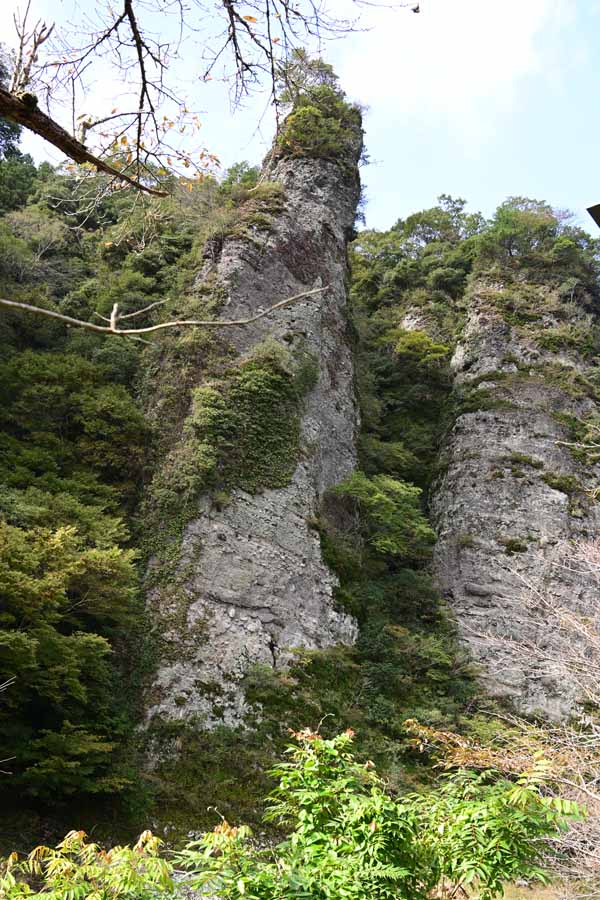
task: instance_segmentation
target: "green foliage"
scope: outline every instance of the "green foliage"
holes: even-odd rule
[[[499,258],[505,260],[519,260],[520,264],[530,265],[539,259],[538,252],[552,246],[557,235],[558,223],[551,207],[546,203],[519,197],[507,199],[498,209],[491,228],[487,229],[480,243],[480,249],[484,257]]]
[[[283,88],[280,98],[281,102],[291,104],[292,110],[285,120],[277,139],[278,150],[283,156],[319,158],[337,161],[344,165],[354,162],[360,150],[361,124],[360,110],[347,102],[332,68],[321,60],[310,60],[304,51],[295,51],[289,62],[282,67],[279,76]]]
[[[593,413],[583,418],[563,413],[555,413],[554,417],[567,431],[569,438],[568,448],[577,461],[587,466],[595,465],[600,459],[600,443],[598,439],[600,434],[600,417]]]
[[[0,117],[0,161],[3,159],[19,153],[18,144],[22,130],[19,125],[3,117]],[[0,68],[0,79],[1,77],[2,68]],[[2,67],[2,62],[0,62],[0,67]]]
[[[368,309],[399,303],[401,309],[420,306],[444,337],[451,337],[457,320],[448,307],[448,300],[460,298],[477,251],[477,236],[484,226],[484,221],[479,214],[467,214],[464,210],[466,201],[442,195],[437,206],[399,221],[387,232],[364,231],[354,245],[352,256],[353,276],[353,292]]]
[[[596,357],[600,348],[600,336],[597,328],[592,321],[579,325],[561,323],[555,327],[541,329],[536,338],[538,345],[544,349],[554,353],[563,350],[574,350],[586,357]]]
[[[4,792],[9,806],[17,795],[60,806],[70,797],[119,794],[130,784],[122,758],[122,748],[130,730],[132,701],[122,689],[123,665],[120,655],[133,639],[139,614],[137,562],[125,521],[136,500],[148,430],[130,387],[136,353],[122,344],[114,351],[106,350],[98,338],[71,334],[60,324],[2,312],[2,352],[0,366],[0,683],[17,678],[2,694],[0,758],[10,759],[10,776],[5,779]],[[91,273],[96,246],[68,228],[67,220],[37,195],[51,176],[48,165],[37,170],[26,157],[13,156],[0,162],[0,203],[15,209],[0,220],[0,286],[1,294],[56,309],[60,307],[76,273]],[[5,204],[3,172],[8,174],[15,197]],[[80,310],[85,318],[93,314],[89,304]]]
[[[273,343],[234,363],[232,349],[203,331],[167,333],[145,348],[3,313],[0,367],[0,507],[2,587],[8,598],[0,625],[0,681],[22,672],[7,692],[0,757],[16,755],[10,787],[51,800],[123,790],[129,774],[117,761],[124,734],[131,729],[131,689],[123,690],[123,668],[132,652],[132,632],[140,626],[132,543],[162,552],[154,571],[168,615],[183,623],[188,600],[177,565],[177,539],[200,493],[210,491],[214,505],[225,504],[231,487],[254,491],[287,484],[297,462],[299,418],[304,395],[314,382],[314,363]],[[288,721],[317,721],[332,712],[338,722],[360,727],[362,747],[383,766],[395,788],[428,776],[407,747],[401,721],[416,713],[441,728],[459,720],[476,693],[472,675],[429,579],[424,573],[433,535],[424,515],[441,435],[449,420],[449,359],[463,322],[465,289],[471,271],[501,274],[505,290],[490,292],[490,301],[512,327],[531,329],[544,347],[595,353],[595,339],[571,324],[572,303],[595,304],[597,244],[535,203],[511,202],[489,223],[465,212],[464,201],[442,196],[437,206],[399,222],[387,233],[363,232],[353,250],[353,309],[362,422],[360,469],[335,495],[349,518],[320,515],[317,522],[324,552],[341,578],[336,600],[357,615],[361,630],[355,646],[299,655],[287,673],[257,668],[247,677],[248,718],[241,730],[169,734],[191,752],[160,773],[179,806],[191,814],[215,797],[220,809],[256,814],[270,756],[283,742]],[[13,153],[0,162],[0,286],[4,294],[86,318],[107,314],[116,301],[127,313],[166,299],[138,321],[150,325],[160,316],[212,316],[224,300],[218,283],[196,287],[195,274],[205,259],[217,259],[226,237],[262,242],[283,202],[282,186],[259,181],[256,168],[234,165],[220,183],[212,178],[151,205],[148,216],[124,214],[124,192],[109,193],[91,214],[77,207],[73,180]],[[344,161],[357,150],[360,114],[346,102],[328,65],[296,56],[291,62],[282,101],[293,104],[276,153]],[[476,385],[455,403],[455,413],[509,404],[504,397]],[[594,396],[594,380],[557,370],[547,376],[575,396]],[[151,485],[132,540],[128,526],[142,479]],[[533,286],[513,277],[524,260],[531,266]],[[562,323],[541,335],[539,319],[547,312]],[[151,415],[145,420],[132,394],[139,388]],[[164,782],[158,790],[159,802],[169,796]]]
[[[573,475],[553,472],[547,472],[542,475],[542,479],[550,488],[568,495],[582,491],[582,486],[577,477]]]
[[[14,757],[9,788],[45,798],[122,790],[126,779],[115,770],[111,773],[112,757],[125,732],[126,706],[117,702],[114,687],[118,671],[113,651],[127,627],[131,631],[136,604],[135,552],[123,548],[129,536],[121,516],[133,499],[145,428],[140,413],[123,386],[109,383],[106,370],[76,355],[27,350],[13,355],[1,366],[0,509],[0,575],[3,609],[0,619],[0,681],[17,676],[17,681],[7,690],[1,719],[2,725],[1,757]]]
[[[143,900],[167,899],[175,896],[175,885],[171,863],[159,856],[162,842],[148,831],[144,831],[134,846],[116,846],[107,851],[97,844],[86,841],[84,832],[70,831],[55,849],[44,846],[37,846],[25,860],[19,861],[15,853],[6,862],[0,881],[0,896],[5,900],[24,898],[47,900]]]
[[[452,724],[475,692],[473,677],[429,578],[419,570],[428,560],[434,536],[424,513],[423,496],[431,478],[450,387],[448,364],[453,329],[436,293],[433,302],[443,328],[433,337],[423,329],[402,328],[403,306],[377,308],[365,289],[369,266],[379,266],[379,245],[368,262],[362,255],[362,239],[354,257],[353,320],[356,330],[362,430],[360,435],[361,469],[327,495],[321,515],[309,523],[319,532],[324,558],[341,580],[335,600],[358,619],[361,631],[354,647],[300,654],[286,675],[259,666],[246,677],[245,694],[255,711],[246,722],[253,727],[252,752],[243,773],[230,766],[231,794],[246,808],[247,785],[264,754],[259,740],[281,747],[284,723],[291,721],[318,721],[331,713],[333,729],[346,724],[359,729],[361,748],[380,763],[395,786],[405,786],[414,776],[414,760],[409,758],[401,725],[414,709],[428,722]],[[464,224],[461,204],[444,198],[445,209],[431,220],[459,247]],[[421,237],[412,239],[422,226],[417,216],[403,236],[393,238],[418,269]],[[397,248],[387,244],[392,262]],[[230,734],[230,740],[238,747],[239,737]],[[429,218],[422,232],[428,236]]]
[[[431,777],[422,757],[414,753],[406,738],[404,719],[414,715],[435,727],[458,728],[465,711],[477,701],[478,691],[466,654],[457,647],[454,633],[427,574],[408,569],[382,574],[380,558],[377,553],[377,569],[373,559],[342,569],[343,589],[360,623],[360,633],[354,646],[339,646],[320,651],[297,650],[287,669],[255,664],[247,673],[242,686],[249,707],[242,726],[204,731],[200,720],[189,724],[152,722],[152,748],[162,762],[152,776],[157,789],[157,806],[166,821],[175,826],[175,836],[184,838],[191,820],[199,827],[208,827],[211,820],[206,808],[213,802],[227,819],[238,818],[258,827],[264,793],[269,789],[265,772],[287,743],[289,722],[321,723],[323,734],[333,736],[340,728],[351,727],[357,731],[359,751],[378,763],[394,790],[406,791]],[[198,689],[207,690],[218,708],[219,697],[213,685]]]
[[[260,172],[259,167],[251,166],[246,161],[232,165],[227,171],[224,178],[220,183],[219,190],[223,196],[231,196],[238,192],[255,188],[259,182]]]
[[[544,468],[544,461],[534,458],[529,455],[517,452],[511,452],[507,457],[503,457],[503,461],[505,461],[512,465],[521,466],[527,466],[536,469],[540,469]]]
[[[510,393],[505,390],[506,383],[511,384],[516,380],[505,374],[500,377],[491,374],[485,376],[482,380],[484,384],[477,380],[460,384],[455,387],[447,412],[449,420],[455,419],[462,415],[498,409],[510,409],[515,408],[515,403],[510,397]],[[491,386],[487,386],[490,380],[495,383]]]
[[[32,158],[29,154],[23,154],[18,151],[7,153],[3,156],[1,147],[3,143],[3,128],[4,122],[0,118],[0,215],[23,207],[33,192],[35,185],[37,171]]]
[[[363,232],[354,244],[351,257],[353,274],[352,289],[353,314],[359,337],[357,357],[359,390],[363,420],[362,463],[368,474],[380,471],[413,482],[426,489],[431,480],[436,460],[438,443],[445,422],[451,383],[448,368],[451,347],[462,316],[452,299],[464,289],[466,276],[472,265],[472,239],[480,224],[478,219],[464,213],[464,202],[443,196],[439,206],[399,222],[388,233]],[[454,270],[449,283],[438,280],[432,288],[431,275],[438,270]],[[419,322],[404,326],[405,314]]]
[[[270,341],[254,349],[251,357],[229,372],[223,382],[196,389],[193,393],[192,409],[186,425],[200,444],[213,448],[219,471],[219,481],[226,486],[238,486],[253,493],[265,487],[281,487],[289,482],[296,465],[298,451],[300,403],[304,394],[314,383],[314,371],[310,360],[305,358],[297,368],[291,354],[281,345]]]
[[[400,482],[384,474],[375,475],[370,478],[361,472],[354,472],[350,477],[333,489],[336,494],[353,498],[358,502],[363,516],[370,545],[379,553],[399,557],[407,561],[417,561],[428,557],[435,538],[433,532],[419,508],[420,489],[404,482]]]
[[[260,234],[264,235],[272,230],[273,218],[283,208],[283,189],[279,183],[265,181],[255,184],[256,170],[249,170],[227,178],[220,185],[216,195],[217,204],[205,226],[203,234],[204,240],[218,252],[224,239],[230,237],[260,242]]]
[[[528,544],[525,540],[518,538],[501,537],[497,541],[504,547],[504,551],[507,555],[511,556],[515,554],[524,553],[528,551]]]
[[[183,439],[168,454],[162,467],[158,469],[149,491],[148,514],[160,521],[169,520],[174,531],[187,520],[192,502],[205,490],[221,491],[231,487],[239,487],[253,493],[266,488],[282,487],[288,484],[297,464],[301,405],[306,392],[313,386],[316,375],[312,359],[306,354],[293,354],[275,341],[267,341],[254,349],[252,355],[226,370],[220,377],[192,390],[191,409],[183,424]]]
[[[265,817],[286,829],[287,836],[274,846],[257,850],[246,827],[236,828],[225,822],[180,853],[179,862],[192,873],[191,886],[233,900],[249,897],[282,900],[300,895],[335,900],[361,900],[366,896],[383,900],[424,900],[437,890],[437,896],[451,898],[463,887],[476,884],[481,900],[502,896],[504,881],[518,877],[543,879],[540,839],[566,827],[568,820],[578,815],[577,806],[543,796],[540,770],[523,775],[513,784],[488,772],[478,776],[464,771],[450,777],[439,790],[392,800],[370,762],[360,765],[349,751],[352,731],[328,740],[308,730],[295,735],[300,745],[289,750],[290,760],[276,768],[279,780]]]
[[[298,744],[288,749],[288,760],[274,769],[278,782],[264,816],[286,834],[271,846],[257,847],[247,826],[233,827],[226,820],[174,856],[179,875],[175,881],[173,864],[159,856],[161,841],[145,831],[134,847],[119,846],[107,851],[85,841],[84,832],[70,832],[55,850],[40,845],[22,861],[13,852],[0,871],[0,895],[8,900],[78,897],[94,900],[144,900],[184,896],[190,889],[232,900],[291,900],[300,896],[326,900],[362,900],[366,896],[379,900],[425,900],[433,895],[448,899],[476,884],[481,900],[503,896],[503,882],[521,877],[545,881],[542,840],[566,828],[569,821],[581,815],[575,803],[543,795],[546,770],[542,760],[512,783],[492,771],[477,774],[465,770],[448,777],[438,790],[392,799],[370,760],[361,765],[350,752],[352,730],[328,739],[307,729],[294,735]]]
[[[0,745],[1,757],[14,757],[11,787],[47,798],[79,792],[102,792],[122,789],[124,781],[106,774],[114,744],[105,735],[115,732],[117,711],[113,700],[114,673],[110,664],[111,640],[133,617],[136,580],[132,551],[86,544],[73,527],[22,529],[0,522],[0,591],[4,600],[0,620],[0,682],[17,679],[7,690],[0,719],[2,738]]]
[[[440,364],[447,363],[449,354],[449,346],[433,341],[427,333],[422,331],[408,331],[401,329],[392,329],[386,336],[386,340],[394,341],[393,349],[400,363],[415,369],[429,370],[436,367]]]
[[[546,796],[543,791],[544,775],[541,767],[518,777],[515,783],[494,777],[493,773],[486,772],[479,774],[460,772],[439,790],[426,796],[422,809],[423,817],[424,844],[436,856],[436,867],[442,879],[450,883],[449,898],[455,885],[476,886],[480,900],[489,900],[504,894],[504,883],[521,878],[535,879],[544,883],[548,881],[542,862],[542,839],[567,828],[569,820],[580,816],[577,804]]]
[[[0,160],[18,152],[18,144],[22,129],[18,124],[0,117]],[[10,74],[12,67],[11,52],[5,44],[0,44],[0,85],[5,87],[10,78]]]
[[[556,212],[546,203],[521,197],[513,197],[504,202],[497,210],[494,218],[478,239],[478,268],[483,269],[495,264],[508,274],[512,271],[527,269],[528,281],[563,285],[569,280],[571,297],[585,298],[586,291],[597,296],[597,240],[593,240],[583,229],[570,224],[570,217]]]
[[[414,482],[424,488],[428,485],[436,458],[438,441],[441,434],[450,387],[447,346],[432,339],[424,331],[407,331],[394,325],[392,317],[377,312],[373,316],[359,319],[361,334],[358,355],[360,396],[363,418],[363,433],[361,438],[362,462],[368,474],[382,470],[390,475]]]
[[[0,424],[4,432],[0,442],[0,475],[7,487],[25,490],[34,486],[53,492],[70,488],[63,480],[79,481],[79,487],[71,483],[72,493],[91,499],[94,481],[103,480],[113,488],[98,486],[98,500],[105,500],[116,490],[123,500],[134,493],[146,430],[142,414],[123,385],[111,383],[109,371],[74,354],[25,352],[14,354],[0,368]]]
[[[316,90],[311,92],[310,103],[308,98],[297,102],[295,110],[287,119],[278,141],[280,149],[285,156],[296,157],[311,157],[335,160],[342,159],[351,153],[356,143],[351,127],[356,128],[360,123],[360,115],[354,112],[348,113],[346,104],[327,88],[321,88],[317,94]]]
[[[439,470],[436,460],[441,435],[454,416],[467,411],[511,407],[510,390],[523,375],[519,369],[512,380],[495,372],[493,381],[503,381],[499,390],[475,381],[451,402],[448,362],[464,319],[464,293],[470,271],[489,267],[494,282],[497,263],[484,259],[479,240],[492,225],[464,211],[464,202],[442,196],[439,206],[400,222],[388,234],[362,233],[353,250],[353,318],[357,336],[358,379],[362,418],[360,486],[351,494],[336,493],[342,514],[326,509],[311,524],[319,531],[324,555],[341,579],[336,601],[357,616],[361,631],[355,647],[301,654],[286,673],[258,667],[246,676],[245,691],[251,707],[243,727],[203,736],[181,728],[175,737],[182,754],[178,763],[165,762],[160,769],[160,800],[182,826],[214,797],[228,816],[240,809],[255,822],[263,781],[257,774],[283,739],[287,721],[318,721],[330,712],[336,722],[360,728],[362,748],[378,761],[395,787],[429,777],[422,761],[414,759],[402,733],[402,719],[413,712],[442,727],[468,721],[475,703],[477,686],[428,578],[420,570],[428,554],[428,541],[416,540],[418,552],[411,548],[412,528],[427,524],[423,517],[429,485]],[[225,433],[219,436],[235,455],[236,440],[229,436],[228,384],[235,366],[220,363],[219,378],[208,381],[200,396],[198,425],[174,459],[171,471],[182,476],[172,497],[186,498],[208,485],[217,495],[244,476],[243,466],[220,460],[212,435],[215,422],[223,422]],[[546,311],[567,321],[566,297],[578,291],[562,269],[558,286],[520,283],[503,274],[506,291],[490,290],[490,301],[514,327],[529,327]],[[516,537],[507,552],[522,552],[528,543]],[[383,490],[381,475],[402,486],[395,491]],[[331,87],[325,71],[315,74],[315,84]],[[510,466],[534,465],[527,459],[514,459]],[[393,514],[404,502],[406,516]],[[360,507],[360,525],[353,513]],[[464,536],[464,547],[475,538]],[[414,486],[424,490],[419,499]]]
[[[320,58],[311,58],[305,49],[298,48],[293,50],[287,59],[280,66],[277,72],[278,103],[292,106],[296,100],[301,94],[321,86],[326,86],[339,91],[339,80],[334,71],[333,67]]]
[[[44,320],[3,312],[0,364],[0,525],[8,531],[3,553],[12,554],[3,573],[11,614],[1,625],[0,677],[20,677],[5,693],[0,758],[11,757],[9,791],[62,803],[70,796],[122,792],[130,777],[123,750],[151,649],[136,647],[141,627],[133,544],[143,543],[151,522],[147,515],[132,540],[130,529],[142,478],[151,479],[163,458],[167,477],[153,481],[166,507],[176,511],[172,527],[177,530],[190,500],[216,478],[221,497],[229,482],[250,485],[281,483],[293,472],[297,450],[299,402],[314,378],[314,366],[304,354],[293,359],[281,348],[265,348],[238,367],[222,364],[232,353],[199,331],[165,333],[143,352],[134,342],[110,340]],[[211,179],[126,217],[124,192],[105,195],[93,212],[83,214],[74,196],[75,181],[15,156],[0,161],[0,203],[11,212],[0,219],[0,286],[2,294],[88,319],[108,313],[116,301],[124,313],[168,300],[138,320],[141,326],[169,316],[211,316],[222,300],[219,288],[201,293],[193,283],[208,239],[214,252],[226,233],[251,238],[269,228],[282,203],[281,185],[257,181],[257,171],[244,164],[233,168],[220,184]],[[198,395],[191,415],[189,388],[200,381],[198,357],[208,369],[218,359],[219,380],[211,384],[236,413],[220,422],[217,409]],[[188,415],[184,441],[168,456],[164,449]],[[143,398],[157,414],[145,418],[132,393],[141,385]],[[41,620],[31,621],[25,608],[38,604]],[[245,434],[244,448],[236,449],[236,428]],[[216,450],[201,456],[212,440]],[[269,449],[268,457],[260,456],[259,445]],[[55,592],[50,605],[48,578]],[[14,193],[4,201],[4,185]]]

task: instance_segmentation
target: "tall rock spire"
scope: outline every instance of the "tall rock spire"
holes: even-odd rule
[[[357,165],[363,142],[359,112],[344,104],[348,119],[343,146],[336,158],[323,158],[318,147],[284,151],[277,140],[265,163],[257,189],[248,193],[244,228],[208,241],[193,290],[199,295],[219,291],[219,315],[228,320],[251,316],[287,297],[317,288],[324,289],[244,328],[223,330],[222,339],[229,342],[229,360],[192,384],[188,432],[207,420],[206,399],[232,406],[232,415],[249,409],[255,418],[238,418],[220,448],[224,485],[200,495],[178,545],[171,548],[178,589],[173,592],[164,578],[155,579],[147,594],[151,618],[158,633],[159,659],[146,700],[147,721],[182,720],[208,727],[218,724],[237,725],[243,720],[246,704],[241,680],[252,664],[283,666],[294,648],[315,649],[355,640],[356,622],[336,607],[333,594],[338,580],[323,561],[318,533],[311,527],[325,491],[345,478],[356,466],[357,411],[346,301],[348,275],[346,245],[353,228],[360,189]],[[249,452],[257,461],[263,477],[237,477]],[[211,420],[215,429],[225,430],[226,410]],[[289,387],[278,394],[274,384]],[[181,436],[173,435],[174,451]],[[265,365],[266,381],[259,381]]]
[[[481,668],[484,683],[491,694],[510,700],[520,712],[541,714],[557,719],[568,717],[582,698],[577,679],[564,656],[576,636],[564,634],[564,616],[587,617],[597,614],[597,576],[592,569],[576,564],[574,542],[593,539],[598,533],[600,517],[596,501],[599,469],[574,451],[573,426],[599,414],[594,359],[588,351],[596,318],[560,295],[560,290],[529,279],[526,266],[509,285],[497,276],[478,277],[466,291],[466,320],[453,357],[455,421],[447,435],[441,454],[442,475],[433,489],[432,511],[438,534],[435,563],[438,581],[456,616],[461,634]]]

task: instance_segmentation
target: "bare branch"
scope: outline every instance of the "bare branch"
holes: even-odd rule
[[[27,21],[30,9],[31,0],[29,0],[22,18],[15,13],[13,19],[19,41],[17,55],[10,89],[12,93],[18,94],[27,88],[31,80],[31,71],[38,58],[39,47],[52,35],[54,25],[48,26],[40,20],[36,24],[31,32],[27,32]]]
[[[36,104],[30,105],[0,86],[0,115],[25,127],[44,138],[76,162],[83,164],[87,163],[93,165],[100,171],[126,182],[137,189],[156,196],[167,196],[166,192],[148,186],[130,177],[124,172],[118,170],[90,152],[86,147],[73,137],[54,120],[39,109]]]
[[[248,318],[233,320],[175,320],[137,329],[121,329],[117,327],[120,317],[118,311],[118,304],[114,304],[108,326],[103,326],[68,316],[57,312],[32,305],[0,298],[0,305],[5,307],[18,309],[39,314],[62,321],[69,325],[80,327],[99,333],[126,336],[145,334],[167,329],[181,327],[209,327],[214,328],[240,326],[246,326],[259,320],[277,310],[282,309],[298,301],[326,291],[329,285],[300,293],[285,299]],[[121,318],[139,314],[147,310],[142,310],[138,313],[130,314]]]
[[[141,315],[155,308],[168,302],[166,298],[165,300],[157,301],[137,311],[122,315],[119,316],[119,320],[123,320],[133,318]]]
[[[16,759],[16,757],[12,756],[14,757],[10,757],[3,759],[0,760],[0,764],[1,764],[12,761]],[[6,775],[10,775],[13,774],[12,772],[2,769],[0,769],[0,774]]]
[[[201,121],[182,91],[180,80],[171,65],[182,47],[200,41],[200,56],[207,80],[218,67],[218,77],[231,82],[235,102],[266,84],[279,117],[276,85],[281,64],[306,43],[307,38],[331,39],[356,30],[357,20],[334,18],[321,0],[246,0],[243,8],[233,0],[218,0],[213,7],[203,0],[121,0],[117,3],[97,3],[83,11],[79,25],[37,23],[29,25],[30,0],[22,17],[14,18],[19,47],[10,91],[0,91],[0,115],[43,137],[77,163],[87,163],[119,182],[146,193],[165,197],[159,183],[173,176],[201,175],[219,161],[201,146],[191,146],[190,137],[197,136]],[[108,68],[118,75],[125,87],[122,112],[118,107],[90,109],[90,92]],[[69,134],[48,104],[69,102],[72,124]],[[169,19],[178,18],[178,37],[170,37]],[[123,167],[106,156],[118,150],[123,156]],[[44,97],[48,108],[42,114],[36,94]],[[366,0],[352,0],[357,10]],[[397,0],[397,8],[406,6],[405,0]],[[131,94],[138,109],[132,111]],[[374,6],[387,0],[371,0]]]

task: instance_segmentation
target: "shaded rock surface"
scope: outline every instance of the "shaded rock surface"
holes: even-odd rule
[[[196,721],[209,727],[219,723],[235,725],[241,722],[247,707],[240,681],[251,664],[282,666],[297,647],[315,649],[356,639],[356,624],[348,614],[335,608],[334,591],[338,581],[322,560],[318,534],[311,525],[326,490],[345,478],[355,468],[358,419],[346,308],[347,240],[352,229],[359,195],[357,164],[361,141],[357,133],[356,156],[349,167],[318,159],[282,159],[267,164],[263,176],[283,186],[283,207],[270,228],[244,237],[227,236],[219,247],[211,249],[197,284],[218,284],[227,297],[220,314],[225,320],[250,316],[287,297],[321,286],[327,289],[244,328],[228,330],[225,336],[242,358],[268,336],[311,355],[318,369],[318,381],[306,398],[301,420],[300,455],[289,485],[253,495],[234,488],[227,504],[218,509],[206,497],[200,502],[197,515],[185,528],[179,567],[185,574],[185,613],[169,635],[170,657],[161,659],[147,700],[147,719]],[[168,600],[158,592],[149,602],[162,604],[161,615],[168,614]]]

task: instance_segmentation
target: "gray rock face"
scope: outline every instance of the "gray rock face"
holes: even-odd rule
[[[560,611],[569,610],[577,615],[597,616],[597,579],[588,571],[564,563],[570,557],[569,542],[590,539],[599,533],[600,517],[591,495],[597,484],[598,468],[580,464],[566,444],[573,439],[564,423],[566,415],[583,419],[598,411],[596,403],[583,390],[569,388],[571,376],[590,374],[590,365],[574,350],[549,353],[539,340],[540,329],[556,328],[560,323],[553,315],[542,315],[534,330],[509,323],[494,304],[493,294],[503,286],[476,286],[469,295],[466,325],[453,359],[456,395],[469,398],[465,413],[459,414],[442,447],[443,472],[433,490],[432,512],[439,538],[435,553],[435,571],[440,585],[455,614],[461,634],[481,668],[486,686],[495,695],[510,699],[522,713],[538,711],[558,720],[572,712],[578,701],[578,685],[568,674],[569,635],[564,633]],[[581,312],[579,324],[586,325]]]
[[[311,525],[326,490],[345,478],[355,468],[358,415],[354,392],[353,366],[346,315],[347,239],[353,226],[359,191],[358,172],[324,160],[296,159],[268,163],[264,176],[283,185],[285,205],[268,232],[262,230],[250,238],[227,237],[215,258],[207,261],[197,283],[217,283],[227,296],[221,315],[225,320],[250,316],[285,298],[318,287],[327,287],[322,293],[296,303],[245,328],[227,330],[225,336],[243,356],[268,336],[309,352],[318,365],[318,383],[308,394],[302,416],[300,459],[289,485],[254,495],[233,489],[229,503],[219,510],[203,499],[196,517],[186,526],[181,549],[181,571],[185,573],[186,613],[167,637],[175,651],[161,661],[148,699],[147,718],[198,720],[209,727],[219,723],[234,725],[241,723],[247,706],[239,680],[255,662],[279,667],[289,661],[293,648],[319,648],[356,639],[356,624],[350,616],[334,607],[334,591],[338,581],[323,562],[318,534]],[[169,602],[159,594],[149,602]],[[357,134],[356,157],[360,151],[360,138]]]

